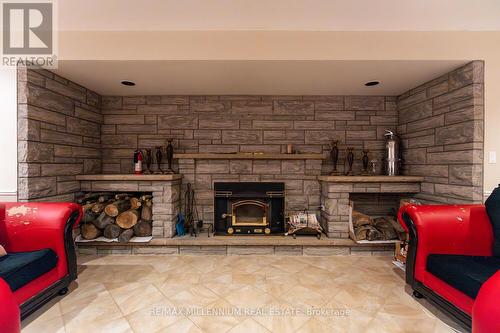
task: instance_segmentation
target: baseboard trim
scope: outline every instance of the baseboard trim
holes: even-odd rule
[[[16,202],[17,200],[17,192],[0,192],[0,202]]]

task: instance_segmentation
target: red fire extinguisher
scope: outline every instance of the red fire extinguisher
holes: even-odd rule
[[[142,160],[143,158],[141,150],[135,150],[134,153],[134,174],[142,174]]]

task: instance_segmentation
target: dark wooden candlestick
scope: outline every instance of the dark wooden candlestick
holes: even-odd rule
[[[337,169],[338,158],[339,156],[338,141],[336,140],[332,142],[332,147],[330,153],[333,165],[333,170],[331,173],[331,175],[338,175],[340,174],[338,170]]]
[[[145,169],[144,174],[152,174],[151,168],[152,158],[152,151],[150,148],[146,148],[148,149],[145,149],[145,154],[144,152],[146,167],[146,171]]]
[[[156,150],[155,155],[156,155],[157,171],[154,172],[154,174],[162,174],[163,172],[161,168],[161,163],[163,155],[162,152],[162,147],[158,146],[154,149]]]
[[[369,151],[370,150],[363,150],[362,164],[363,166],[362,175],[369,175],[368,167],[369,159],[368,155]]]
[[[167,139],[168,143],[166,149],[166,153],[168,169],[163,173],[169,174],[173,174],[174,172],[172,168],[172,165],[174,150],[172,143],[172,139]]]
[[[352,170],[354,158],[353,147],[348,147],[347,150],[347,157],[346,157],[348,164],[348,170],[346,173],[347,176],[352,176],[353,174]]]

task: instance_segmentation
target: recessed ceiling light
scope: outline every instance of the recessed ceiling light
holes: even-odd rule
[[[135,83],[131,81],[127,80],[122,80],[121,83],[122,85],[129,86],[135,86]]]
[[[375,86],[379,84],[380,84],[380,82],[375,80],[373,81],[369,81],[365,83],[365,86],[369,87],[371,86]]]

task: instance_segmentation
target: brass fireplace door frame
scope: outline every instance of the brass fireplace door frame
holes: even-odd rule
[[[242,200],[232,204],[232,225],[235,226],[267,226],[267,217],[269,205],[260,201],[256,200]],[[263,217],[262,222],[238,222],[237,219],[236,210],[239,206],[243,206],[244,205],[255,205],[260,207],[263,208],[264,212],[264,216]]]

